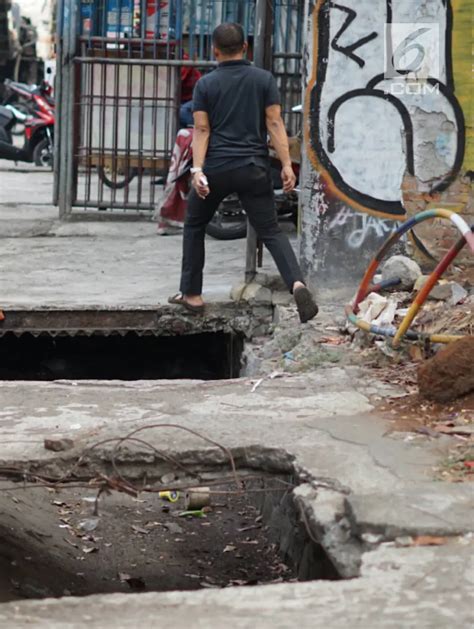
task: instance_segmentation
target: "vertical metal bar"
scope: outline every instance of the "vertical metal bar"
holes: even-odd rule
[[[125,146],[126,155],[124,160],[125,166],[125,172],[128,174],[132,167],[130,162],[131,146],[132,122],[132,105],[133,83],[133,72],[134,66],[128,65],[126,69],[127,73],[127,80],[126,103],[125,102],[126,111]],[[129,186],[127,185],[124,190],[124,203],[126,206],[129,202]]]
[[[100,66],[101,75],[100,76],[100,87],[98,96],[99,108],[98,107],[99,115],[98,154],[98,166],[103,169],[107,166],[105,158],[105,141],[107,117],[108,112],[107,109],[108,106],[107,101],[107,82],[108,68],[111,67],[105,64]],[[103,178],[99,178],[98,201],[98,205],[103,207],[104,187],[104,183]]]
[[[204,30],[206,10],[206,0],[201,0],[200,9],[201,9],[200,14],[200,19],[198,27],[199,33],[198,32],[199,40],[199,49],[198,56],[200,59],[204,58]]]
[[[265,50],[264,34],[266,30],[267,8],[267,0],[256,0],[255,30],[254,35],[254,62],[256,66],[263,67]],[[257,267],[257,235],[255,231],[248,220],[246,260],[245,281],[250,282],[255,278]]]
[[[74,131],[74,93],[75,87],[74,83],[75,71],[73,59],[76,49],[77,23],[77,13],[78,7],[75,0],[64,0],[63,13],[63,39],[62,56],[60,60],[59,72],[63,73],[61,84],[61,92],[59,100],[59,109],[58,114],[61,118],[61,134],[59,139],[61,160],[60,171],[60,180],[58,190],[59,216],[63,219],[72,212],[72,206]]]
[[[157,174],[156,166],[157,162],[157,153],[158,113],[159,80],[160,66],[155,65],[152,67],[153,73],[152,95],[150,103],[151,109],[151,123],[152,143],[150,159],[151,166],[150,179],[150,205],[154,207],[155,201],[156,180]]]
[[[149,67],[148,65],[142,65],[140,68],[139,103],[140,101],[138,127],[138,145],[137,149],[138,157],[138,181],[137,200],[137,204],[140,205],[142,201],[143,183],[143,148],[145,117],[146,99],[145,90],[146,72]]]
[[[85,157],[84,165],[85,169],[85,199],[88,203],[91,199],[92,167],[90,157],[92,152],[93,136],[93,120],[94,100],[93,96],[94,92],[94,64],[87,64],[91,66],[84,69],[88,74],[90,80],[86,82],[88,87],[84,100],[87,104],[88,109],[87,113],[84,117],[87,127],[87,139],[85,139],[83,149],[83,157]],[[86,133],[84,137],[86,138]]]
[[[112,178],[115,184],[120,175],[122,168],[124,165],[119,149],[119,128],[120,106],[120,89],[119,85],[120,79],[120,72],[121,66],[117,63],[113,68],[113,77],[111,71],[111,82],[113,82],[113,95],[111,98],[111,111],[112,133],[112,163],[113,167]],[[112,198],[112,204],[115,205],[117,194],[117,188],[114,186],[111,194]],[[128,176],[126,172],[124,176]]]
[[[59,114],[61,106],[62,82],[63,73],[61,72],[63,55],[63,40],[64,30],[63,26],[64,4],[64,0],[59,0],[57,6],[56,35],[57,49],[56,47],[58,70],[55,81],[55,95]],[[61,148],[60,144],[61,132],[61,118],[58,114],[55,124],[54,147],[54,173],[53,196],[53,204],[57,207],[59,204],[60,173],[61,171]]]

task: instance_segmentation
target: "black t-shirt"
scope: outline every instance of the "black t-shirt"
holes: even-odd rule
[[[201,78],[195,86],[193,98],[193,110],[206,112],[209,118],[211,130],[210,140],[205,162],[205,172],[214,172],[233,169],[252,163],[265,166],[268,162],[267,133],[265,115],[265,109],[271,105],[280,104],[280,96],[275,79],[271,73],[252,65],[245,59],[220,63],[215,70]]]

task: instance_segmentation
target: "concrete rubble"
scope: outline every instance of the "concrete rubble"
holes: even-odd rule
[[[447,305],[454,306],[466,299],[468,296],[468,291],[463,288],[458,282],[447,282],[445,283],[440,283],[434,287],[430,294],[430,299],[447,302]]]
[[[406,256],[402,255],[394,255],[385,262],[382,267],[382,280],[385,281],[396,278],[400,280],[399,288],[407,290],[411,290],[418,279],[422,274],[421,269],[417,262]]]

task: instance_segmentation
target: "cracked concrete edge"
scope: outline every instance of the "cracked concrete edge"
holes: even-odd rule
[[[297,475],[295,465],[295,456],[283,448],[267,447],[256,444],[248,446],[229,448],[212,447],[175,451],[168,449],[165,454],[153,447],[136,446],[133,450],[121,449],[115,453],[113,460],[121,465],[121,473],[131,479],[143,478],[145,470],[147,479],[154,482],[170,470],[177,470],[175,460],[190,470],[199,470],[220,473],[224,467],[226,472],[231,478],[232,470],[229,454],[231,455],[238,472],[255,471],[272,474]],[[40,474],[48,476],[64,476],[66,471],[80,469],[82,475],[113,471],[110,447],[114,445],[114,437],[110,437],[109,447],[85,448],[77,446],[69,451],[56,453],[45,450],[44,458],[30,459],[27,465],[24,460],[17,461],[10,459],[0,460],[0,467],[19,468],[21,474]],[[115,437],[117,443],[122,439],[123,435]],[[157,459],[161,458],[161,465],[157,465]]]
[[[428,535],[446,537],[462,535],[474,532],[474,489],[470,483],[461,484],[433,483],[414,483],[407,487],[394,490],[389,497],[379,492],[367,494],[352,494],[345,497],[346,510],[355,534],[361,538],[364,534],[380,536],[381,541],[392,541],[399,537]]]
[[[272,326],[273,318],[273,309],[271,305],[252,305],[247,303],[239,304],[228,302],[215,302],[207,305],[204,315],[197,316],[178,306],[168,305],[142,306],[131,311],[129,307],[109,309],[100,304],[79,308],[65,310],[58,307],[37,309],[18,306],[14,304],[2,304],[6,317],[0,328],[0,335],[10,331],[20,334],[31,331],[48,333],[54,335],[59,331],[66,331],[71,335],[96,332],[101,333],[112,331],[127,332],[133,329],[139,334],[152,333],[156,336],[180,336],[190,334],[221,332],[239,335],[247,340],[257,336],[268,334]]]
[[[362,556],[382,544],[392,542],[400,538],[415,538],[419,536],[434,536],[452,538],[472,534],[474,530],[474,490],[468,485],[437,485],[417,483],[404,490],[399,490],[389,496],[379,493],[364,495],[351,493],[329,485],[321,486],[317,478],[298,486],[293,494],[309,536],[322,547],[342,578],[351,578],[359,576]]]
[[[364,550],[362,544],[353,534],[352,526],[347,516],[344,493],[330,488],[320,486],[316,488],[310,484],[306,483],[294,489],[293,495],[301,518],[311,539],[322,547],[341,578],[353,578],[359,576],[362,556]]]

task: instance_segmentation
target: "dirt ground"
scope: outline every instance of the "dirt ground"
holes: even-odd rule
[[[455,482],[470,480],[474,482],[474,392],[462,397],[449,404],[428,401],[419,394],[417,383],[417,364],[413,362],[380,370],[383,374],[382,379],[395,384],[402,384],[407,390],[407,396],[386,399],[376,407],[376,411],[391,420],[390,433],[411,433],[421,438],[438,439],[442,436],[451,438],[442,447],[442,462],[439,468],[434,471],[436,476],[444,480]]]
[[[154,494],[135,499],[123,494],[112,494],[101,501],[98,517],[94,516],[94,491],[81,489],[63,491],[58,494],[43,488],[1,492],[0,555],[0,601],[111,592],[190,590],[287,581],[295,578],[293,571],[281,561],[274,544],[270,543],[258,512],[246,494],[235,496],[213,496],[213,504],[202,517],[180,516],[184,509],[184,500],[181,496],[176,504],[165,501]]]

